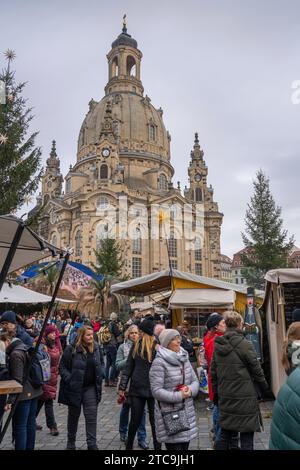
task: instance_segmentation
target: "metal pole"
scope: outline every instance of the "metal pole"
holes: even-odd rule
[[[23,386],[28,379],[29,374],[31,366],[41,342],[44,332],[51,314],[62,279],[71,253],[68,251],[65,257],[60,273],[58,280],[55,287],[54,292],[51,299],[45,319],[36,344],[30,358],[23,381]],[[10,413],[2,430],[0,436],[0,445],[5,435],[18,403],[20,398],[20,394],[19,394],[13,404]]]
[[[1,291],[10,267],[16,252],[19,243],[23,233],[25,227],[25,223],[21,220],[18,224],[17,230],[16,231],[11,245],[8,252],[0,274],[0,291]]]

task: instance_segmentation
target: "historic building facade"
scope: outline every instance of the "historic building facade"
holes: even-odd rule
[[[171,162],[170,135],[163,122],[163,110],[155,108],[144,91],[141,79],[141,66],[142,54],[136,42],[128,33],[125,24],[122,32],[112,44],[111,51],[107,54],[109,79],[105,89],[105,96],[99,101],[90,100],[89,108],[81,127],[78,140],[77,160],[63,180],[60,170],[60,163],[54,141],[42,181],[42,193],[39,198],[37,207],[44,205],[39,227],[40,234],[55,245],[64,247],[69,246],[74,247],[73,259],[88,265],[95,260],[94,250],[102,236],[115,236],[119,240],[125,262],[124,274],[135,277],[164,269],[170,265],[174,268],[216,278],[220,278],[220,233],[223,215],[218,211],[218,205],[213,199],[213,189],[207,185],[208,169],[196,134],[188,168],[189,184],[182,193],[180,187],[173,188],[172,179],[174,172]],[[180,230],[184,213],[183,209],[188,203],[191,208],[191,230],[201,225],[202,235],[196,238],[194,247],[187,243],[186,229]],[[169,207],[168,222],[170,230],[164,227],[164,216],[155,208],[159,206]],[[196,221],[196,204],[202,208],[202,222]],[[156,216],[160,223],[155,236],[151,224]],[[127,209],[128,217],[125,228],[123,221]],[[62,186],[65,178],[65,192]]]

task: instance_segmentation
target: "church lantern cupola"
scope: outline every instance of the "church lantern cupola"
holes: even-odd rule
[[[112,44],[112,48],[107,56],[109,71],[108,70],[109,79],[105,89],[106,95],[114,92],[123,91],[128,91],[143,95],[144,89],[141,80],[141,65],[142,53],[138,48],[137,41],[127,32],[126,15],[123,16],[123,27],[122,32]]]

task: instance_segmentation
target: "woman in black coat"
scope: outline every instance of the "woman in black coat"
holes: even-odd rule
[[[154,446],[154,450],[161,450],[161,444],[156,440],[154,413],[154,399],[151,391],[149,374],[152,363],[155,356],[155,338],[153,335],[154,327],[154,323],[153,319],[147,318],[142,321],[138,326],[142,336],[140,340],[133,345],[129,353],[126,364],[121,377],[119,388],[119,396],[123,398],[129,382],[130,381],[128,396],[131,408],[131,416],[128,433],[128,437],[126,446],[126,450],[132,450],[136,433],[141,421],[146,403],[147,402]]]
[[[66,348],[62,357],[59,369],[61,377],[61,381],[58,402],[63,404],[68,405],[68,437],[67,450],[75,450],[76,435],[82,404],[86,425],[86,430],[87,446],[89,450],[97,450],[96,430],[97,424],[97,411],[98,405],[101,399],[102,381],[104,374],[103,369],[104,365],[103,356],[98,344],[94,340],[92,327],[87,326],[82,326],[78,331],[77,338],[74,346],[70,345]]]

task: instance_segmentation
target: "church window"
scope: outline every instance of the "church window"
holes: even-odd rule
[[[81,256],[81,232],[79,229],[76,233],[75,238],[75,256]]]
[[[108,224],[104,222],[100,222],[97,226],[96,231],[96,249],[99,250],[101,246],[101,240],[109,238],[109,229]]]
[[[119,72],[118,59],[119,58],[115,57],[112,62],[112,77],[115,77],[119,75]]]
[[[66,194],[70,193],[71,191],[71,179],[69,178],[66,182]]]
[[[175,238],[174,231],[171,231],[169,241],[169,256],[175,258],[177,257],[177,239]]]
[[[141,258],[133,257],[132,260],[132,277],[135,278],[140,277],[142,274],[142,260]]]
[[[127,62],[126,60],[127,68],[126,66],[128,76],[132,76],[136,77],[136,62],[133,56],[127,56]]]
[[[195,241],[195,261],[201,261],[202,257],[201,242],[200,238],[198,236]]]
[[[159,175],[158,185],[158,189],[163,190],[167,190],[168,188],[168,184],[166,175],[162,173],[162,174]]]
[[[196,275],[202,276],[202,265],[200,263],[196,263],[195,266],[195,271]]]
[[[134,86],[133,85],[132,90],[135,94],[136,92],[136,87]]]
[[[172,269],[177,269],[178,265],[177,260],[172,259],[171,258],[170,263]]]
[[[109,202],[107,197],[105,196],[100,196],[97,201],[97,209],[101,211],[106,210],[108,208]]]
[[[196,188],[195,193],[195,198],[196,202],[201,202],[202,200],[202,189],[200,188]]]
[[[102,164],[104,165],[101,165],[100,170],[100,179],[108,179],[108,166],[106,164]]]
[[[132,244],[132,248],[133,254],[142,254],[142,245],[141,232],[139,228],[136,228],[135,235],[134,233],[134,238]]]
[[[57,246],[57,236],[55,233],[52,237],[51,244],[55,246],[56,248]]]
[[[156,125],[152,124],[150,125],[149,126],[149,140],[151,141],[155,141],[156,139],[156,131],[155,126]]]

